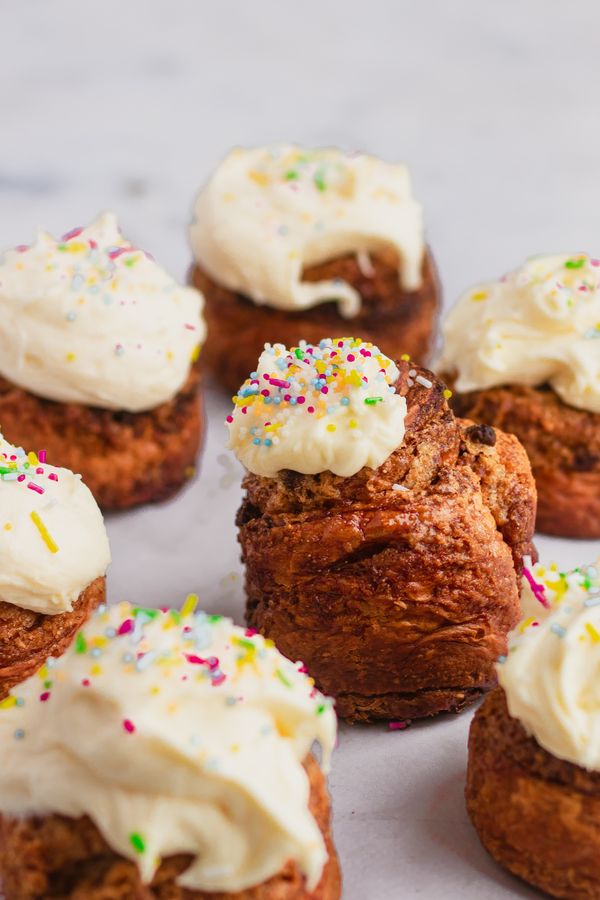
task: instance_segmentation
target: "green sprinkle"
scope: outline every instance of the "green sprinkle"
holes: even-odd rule
[[[182,620],[182,618],[180,612],[174,609],[170,609],[170,615],[173,620],[176,624],[180,624]]]
[[[0,473],[1,475],[8,474],[12,472],[16,472],[17,470],[13,468],[0,466]]]
[[[295,351],[295,355],[297,359],[302,359],[304,358],[304,354],[302,350],[300,348],[296,348]]]
[[[136,607],[133,611],[134,617],[142,616],[146,616],[148,619],[152,620],[158,617],[161,611],[155,609],[151,609],[140,607]]]
[[[585,258],[581,258],[577,259],[573,259],[569,260],[565,263],[565,267],[569,269],[579,269],[583,267],[585,262]]]
[[[79,632],[76,637],[75,642],[75,652],[79,654],[84,654],[87,649],[87,643],[85,638],[82,632]]]
[[[146,851],[146,843],[144,839],[141,834],[137,832],[132,832],[129,837],[130,842],[133,848],[137,853],[142,854]]]
[[[326,190],[326,184],[324,175],[323,171],[317,171],[314,176],[314,183],[318,190],[322,192]]]
[[[256,646],[250,639],[244,638],[235,638],[235,643],[239,646],[249,649],[255,650]]]
[[[384,399],[381,397],[368,397],[370,398],[365,398],[364,403],[368,405],[374,405],[378,402],[382,401]]]
[[[124,262],[125,266],[132,268],[136,263],[138,259],[138,257],[128,257]]]
[[[297,180],[299,177],[299,173],[295,170],[288,170],[285,174],[285,179],[289,181],[293,180]]]
[[[281,669],[277,669],[275,673],[279,679],[286,687],[291,688],[292,684],[282,671]]]
[[[223,617],[220,615],[216,614],[212,614],[208,616],[208,621],[212,623],[215,623],[221,621]]]
[[[63,243],[64,244],[60,244],[57,246],[57,250],[60,252],[66,252],[68,248],[67,249],[67,245]]]
[[[319,704],[316,710],[317,715],[321,715],[325,712],[326,708],[327,708],[325,704],[321,703],[322,704]]]
[[[46,690],[50,690],[52,688],[53,682],[49,680],[48,681],[44,681],[44,687]]]

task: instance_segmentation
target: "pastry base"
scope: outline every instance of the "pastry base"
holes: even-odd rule
[[[322,691],[337,698],[339,714],[352,721],[417,718],[462,709],[496,683],[494,663],[506,648],[506,636],[520,618],[520,574],[523,554],[531,554],[535,512],[535,488],[526,454],[516,438],[456,420],[443,397],[443,385],[424,369],[420,374],[434,383],[429,389],[409,377],[410,364],[401,362],[397,391],[407,397],[406,437],[401,447],[377,470],[365,468],[349,479],[326,473],[309,477],[285,470],[274,478],[246,475],[246,495],[238,515],[239,535],[246,568],[247,624],[273,639],[286,657],[303,660]]]
[[[47,615],[20,608],[6,602],[0,602],[0,699],[4,698],[14,686],[35,673],[51,657],[58,657],[64,652],[95,609],[105,601],[105,577],[100,577],[93,582],[80,594],[71,611],[54,615]]]
[[[183,389],[170,401],[150,411],[138,413],[114,411],[74,404],[65,404],[40,398],[0,378],[0,422],[6,439],[28,450],[46,449],[49,463],[65,467],[80,474],[103,510],[120,510],[151,502],[162,501],[172,496],[194,475],[196,460],[203,436],[204,425],[199,386],[199,370],[195,367]]]
[[[254,368],[266,342],[279,342],[289,347],[298,345],[301,339],[317,344],[324,338],[351,335],[373,343],[393,360],[406,353],[417,362],[427,362],[433,343],[440,300],[440,291],[435,266],[429,253],[424,260],[422,287],[413,293],[404,291],[399,282],[397,266],[380,258],[372,258],[373,273],[370,277],[362,273],[353,255],[308,269],[304,274],[306,282],[341,278],[355,287],[363,299],[361,310],[355,318],[342,318],[335,302],[324,303],[299,312],[284,311],[254,302],[219,285],[197,266],[191,271],[191,282],[204,294],[206,302],[204,311],[209,335],[203,350],[202,363],[229,392],[235,393]]]
[[[455,395],[453,405],[458,414],[493,425],[517,436],[528,452],[538,491],[537,530],[558,536],[593,539],[600,538],[600,414],[579,410],[565,404],[552,389],[514,385]]]
[[[569,900],[589,900],[600,897],[600,773],[594,773],[555,757],[540,747],[508,713],[504,692],[500,688],[488,697],[475,716],[470,730],[466,798],[468,812],[485,848],[494,859],[514,874],[550,895]]]
[[[176,880],[189,864],[190,858],[184,855],[167,858],[162,862],[151,884],[142,885],[136,865],[113,852],[89,818],[73,819],[56,815],[27,819],[0,818],[0,874],[4,883],[5,900],[338,900],[341,896],[341,875],[330,829],[330,802],[323,774],[313,757],[308,757],[306,765],[311,787],[310,808],[322,831],[329,855],[319,885],[312,891],[308,891],[303,877],[296,864],[291,861],[276,875],[264,883],[240,892],[208,892],[183,889],[176,884]]]

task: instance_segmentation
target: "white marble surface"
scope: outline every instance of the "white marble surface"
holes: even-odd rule
[[[100,208],[115,208],[129,235],[183,278],[190,259],[184,233],[193,191],[230,144],[286,139],[366,149],[411,163],[417,192],[426,207],[430,241],[438,260],[448,303],[469,283],[500,272],[534,252],[598,250],[600,127],[594,92],[600,75],[600,9],[594,1],[505,0],[495,4],[472,0],[369,0],[307,0],[293,4],[278,0],[170,0],[110,0],[85,4],[69,0],[25,0],[2,4],[0,70],[0,248],[28,241],[37,224],[61,231],[91,219]],[[465,815],[462,796],[469,714],[391,734],[382,727],[343,729],[332,776],[336,836],[344,870],[346,900],[394,900],[401,897],[496,898],[534,894],[495,867],[481,849]],[[241,617],[242,594],[233,516],[239,500],[238,468],[222,449],[227,399],[211,388],[208,399],[210,426],[201,477],[173,503],[109,519],[114,558],[110,579],[111,597],[150,604],[178,603],[191,589],[200,593],[206,607]],[[598,545],[541,539],[541,553],[566,565],[591,560]]]

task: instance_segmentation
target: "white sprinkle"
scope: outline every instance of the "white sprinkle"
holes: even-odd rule
[[[432,382],[428,379],[420,375],[417,375],[415,380],[420,384],[426,388],[432,388],[433,386],[433,382]]]
[[[415,377],[417,374],[416,370],[413,368],[412,367],[409,371],[408,375],[412,378],[416,378]]]
[[[396,483],[392,484],[392,489],[395,491],[399,491],[406,492],[410,490],[409,488],[403,485]]]

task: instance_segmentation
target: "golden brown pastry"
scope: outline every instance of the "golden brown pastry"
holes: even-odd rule
[[[506,635],[518,620],[521,559],[531,552],[536,493],[526,455],[515,437],[455,419],[447,404],[444,386],[429,372],[402,360],[396,366],[371,345],[349,339],[322,342],[320,347],[274,348],[263,353],[256,374],[241,387],[230,423],[230,445],[250,471],[244,481],[245,497],[237,518],[245,568],[248,624],[274,639],[286,656],[303,659],[321,688],[336,697],[338,714],[352,720],[411,719],[463,708],[495,684],[494,661],[505,651]],[[323,366],[326,373],[315,388],[314,372]],[[258,396],[250,394],[254,384],[267,385]]]
[[[597,687],[600,623],[600,581],[596,566],[559,576],[557,571],[546,572],[546,588],[539,567],[534,572],[533,585],[547,608],[538,603],[512,637],[509,659],[498,668],[501,686],[487,698],[476,714],[471,727],[466,792],[467,809],[484,846],[494,859],[512,872],[548,894],[568,900],[589,900],[600,896],[600,747],[598,743],[600,707]]]
[[[452,403],[456,413],[516,434],[528,452],[539,493],[537,529],[550,534],[582,538],[600,538],[600,293],[598,287],[599,261],[582,254],[573,257],[563,256],[534,258],[499,282],[479,286],[463,296],[444,324],[445,346],[438,368],[446,380],[457,388]]]
[[[0,434],[0,699],[5,698],[10,689],[39,669],[49,657],[58,657],[68,646],[94,609],[103,603],[105,598],[105,575],[110,559],[109,545],[101,513],[88,488],[70,470],[49,465],[45,451],[27,453],[4,440]]]
[[[254,365],[266,341],[293,346],[303,339],[316,344],[324,334],[360,334],[394,359],[405,353],[422,363],[428,358],[435,332],[440,293],[435,266],[425,244],[421,207],[412,196],[408,171],[403,165],[393,165],[363,154],[346,154],[334,149],[311,150],[282,146],[234,150],[224,159],[197,197],[190,234],[195,263],[190,280],[206,296],[206,316],[210,339],[203,361],[221,383],[234,392]]]
[[[86,228],[77,228],[57,240],[42,231],[32,246],[21,246],[5,254],[0,266],[0,419],[4,432],[14,443],[43,448],[82,476],[102,506],[108,509],[122,509],[171,496],[190,478],[201,443],[203,424],[199,398],[199,373],[196,361],[205,332],[200,293],[177,284],[149,255],[123,238],[114,215],[107,212]]]
[[[66,654],[17,687],[0,709],[0,871],[7,900],[128,900],[133,897],[171,900],[340,900],[340,867],[331,834],[329,797],[324,776],[335,740],[336,724],[331,702],[314,689],[314,682],[263,638],[219,616],[196,611],[197,598],[190,595],[181,611],[144,609],[124,603],[99,610],[82,629]],[[316,740],[321,745],[321,764],[310,752]]]

